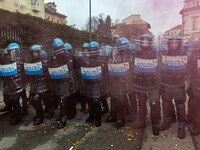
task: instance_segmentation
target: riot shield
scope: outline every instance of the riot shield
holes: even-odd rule
[[[111,95],[111,96],[116,97],[123,95],[125,95],[131,92],[131,74],[132,66],[131,68],[132,62],[131,54],[130,50],[126,50],[128,51],[126,52],[121,53],[115,48],[112,49],[111,57],[108,57],[108,64],[107,62],[108,68],[108,88]]]

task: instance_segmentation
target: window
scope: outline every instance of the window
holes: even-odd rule
[[[198,28],[198,17],[193,17],[192,20],[193,24],[192,28],[193,26],[193,30],[197,30]]]
[[[31,0],[31,4],[34,5],[39,2],[37,1],[39,0]]]

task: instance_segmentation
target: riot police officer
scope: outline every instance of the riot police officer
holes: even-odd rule
[[[116,44],[116,48],[113,48],[111,54],[110,58],[108,60],[108,84],[109,92],[111,99],[111,116],[109,116],[106,120],[107,122],[111,122],[115,121],[115,126],[118,127],[122,127],[125,123],[125,115],[127,100],[127,96],[131,91],[131,63],[132,65],[131,51],[129,47],[129,41],[125,38],[120,38]]]
[[[185,136],[185,118],[186,112],[185,107],[186,93],[185,89],[186,89],[185,85],[187,73],[187,69],[188,57],[182,50],[182,38],[178,35],[173,35],[168,38],[167,45],[168,43],[168,48],[167,52],[162,54],[160,64],[161,62],[160,79],[160,93],[162,98],[163,114],[163,119],[164,121],[161,127],[161,131],[162,130],[170,128],[172,116],[171,108],[172,100],[174,99],[176,109],[177,113],[178,123],[178,138],[183,139]]]
[[[77,99],[79,95],[78,96],[78,91],[76,91],[76,92],[72,94],[67,98],[66,103],[66,111],[67,119],[70,119],[68,120],[75,118],[76,114],[77,114],[76,109],[76,107]],[[64,46],[67,54],[70,55],[71,53],[73,60],[74,63],[74,61],[73,50],[71,44],[67,43],[65,43]],[[74,65],[73,63],[73,70],[74,69],[75,71]]]
[[[74,54],[75,62],[74,68],[75,68],[76,75],[78,82],[78,86],[77,97],[78,103],[82,104],[81,105],[81,107],[80,111],[83,112],[86,110],[87,97],[86,97],[83,95],[81,95],[80,90],[81,72],[80,74],[80,64],[78,63],[80,63],[79,59],[82,55],[84,50],[88,51],[90,46],[90,44],[88,43],[83,43],[81,47],[81,49],[76,50],[76,53]]]
[[[199,119],[200,111],[200,101],[199,103],[200,95],[200,49],[198,44],[200,44],[200,43],[196,43],[194,46],[194,49],[190,57],[189,62],[189,70],[190,80],[190,84],[189,88],[188,93],[190,100],[189,98],[188,111],[188,120],[190,120],[193,125],[192,133],[193,135],[197,135],[200,134],[200,123]]]
[[[3,94],[6,95],[5,102],[8,102],[11,106],[13,108],[12,113],[10,117],[10,125],[15,125],[21,122],[21,108],[19,100],[20,100],[20,95],[23,90],[23,74],[22,76],[23,69],[22,71],[23,67],[21,61],[21,54],[19,45],[16,43],[10,43],[7,47],[7,53],[5,59],[2,63],[1,73],[3,84]]]
[[[142,35],[139,42],[140,46],[140,50],[136,52],[134,59],[133,79],[132,86],[134,91],[136,92],[138,101],[138,116],[137,120],[133,123],[133,127],[135,128],[139,128],[144,129],[146,126],[146,120],[147,110],[146,103],[149,98],[150,111],[150,114],[152,126],[153,134],[155,135],[159,135],[159,122],[161,118],[160,117],[160,109],[159,88],[159,82],[158,77],[159,79],[158,70],[158,60],[157,56],[156,51],[153,50],[153,41],[152,37],[148,34],[143,34],[145,35]]]
[[[57,128],[60,129],[66,126],[67,115],[66,114],[66,102],[70,95],[76,92],[77,90],[77,85],[74,71],[73,66],[73,58],[71,54],[66,52],[63,41],[59,38],[55,38],[52,45],[53,47],[53,51],[54,55],[52,63],[48,70],[49,70],[49,72],[51,80],[51,89],[52,91],[59,101],[60,107],[60,114],[58,119],[57,120]]]
[[[47,69],[48,65],[47,56],[43,55],[43,50],[41,45],[35,44],[30,47],[30,61],[26,63],[24,63],[24,69],[26,76],[27,74],[28,81],[30,84],[30,90],[29,101],[30,103],[34,108],[36,112],[36,115],[33,120],[33,126],[37,126],[43,123],[44,113],[42,105],[42,100],[46,101],[45,100],[45,95],[47,95],[48,89],[49,89],[47,83],[48,80],[47,77],[48,70]]]
[[[89,115],[87,119],[86,118],[86,122],[90,122],[94,120],[95,120],[95,126],[97,127],[101,126],[101,118],[102,112],[101,105],[100,101],[102,96],[106,95],[108,91],[107,90],[106,78],[107,73],[107,69],[106,64],[104,59],[100,54],[100,46],[96,41],[92,41],[91,43],[90,41],[90,45],[89,49],[84,49],[82,57],[80,60],[80,70],[81,74],[80,89],[81,94],[87,98],[89,109]]]

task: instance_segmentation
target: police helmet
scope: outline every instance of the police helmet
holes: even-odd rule
[[[99,43],[95,41],[91,41],[93,42],[90,42],[87,54],[85,55],[92,56],[96,56],[100,54],[100,48],[101,50]]]
[[[81,48],[83,49],[87,49],[91,46],[90,45],[89,43],[86,43],[82,44]]]
[[[6,55],[11,57],[7,57],[7,59],[13,62],[13,61],[17,61],[17,57],[21,56],[20,55],[20,48],[18,44],[16,43],[11,43],[7,46],[6,51],[6,53],[9,55]]]
[[[36,44],[35,44],[30,47],[31,57],[35,58],[39,58],[41,54],[42,49],[42,45]],[[36,55],[36,53],[37,53],[37,54]]]
[[[112,51],[112,47],[110,45],[106,45],[104,48],[104,52],[103,50],[104,54],[103,55],[107,56],[111,56]]]
[[[129,40],[123,37],[121,38],[117,41],[116,46],[118,50],[129,49],[129,44],[130,44]]]
[[[16,43],[11,43],[7,46],[6,50],[9,51],[16,50],[20,50],[20,48],[18,44]]]
[[[42,50],[42,45],[36,44],[35,44],[30,47],[30,51],[38,51]]]
[[[141,50],[152,50],[153,49],[152,44],[153,46],[153,39],[150,34],[145,34],[141,36],[140,39],[140,46]]]
[[[183,41],[182,40],[181,36],[178,34],[173,34],[175,35],[171,35],[168,39],[167,42],[169,51],[170,50],[181,50],[182,48]]]
[[[54,39],[52,46],[55,54],[57,54],[63,51],[64,51],[64,45],[63,41],[59,38],[55,38],[57,39]]]
[[[66,49],[67,50],[72,50],[72,48],[71,44],[67,43],[65,43],[64,46]]]

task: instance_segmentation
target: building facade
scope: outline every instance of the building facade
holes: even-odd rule
[[[35,16],[45,19],[44,2],[44,0],[0,0],[0,9],[9,10],[7,11],[15,12],[19,12],[25,14],[29,14],[33,16]]]
[[[67,24],[67,20],[65,19],[68,17],[62,14],[58,13],[56,7],[57,7],[54,2],[48,2],[50,3],[46,3],[45,6],[45,19],[54,23],[63,24]]]
[[[164,36],[168,36],[176,34],[178,34],[182,36],[182,25],[178,25],[169,30],[164,33]]]
[[[182,16],[182,25],[183,35],[189,40],[200,40],[200,0],[185,0],[184,3],[184,7],[180,12],[180,13]]]
[[[149,33],[152,34],[149,31],[150,27],[151,28],[150,24],[145,21],[141,19],[139,14],[135,14],[128,17],[121,21],[122,22],[118,24],[113,27],[113,38],[116,39],[121,38],[119,37],[124,37],[131,41],[131,40],[135,39],[139,39],[141,36],[141,35]]]

